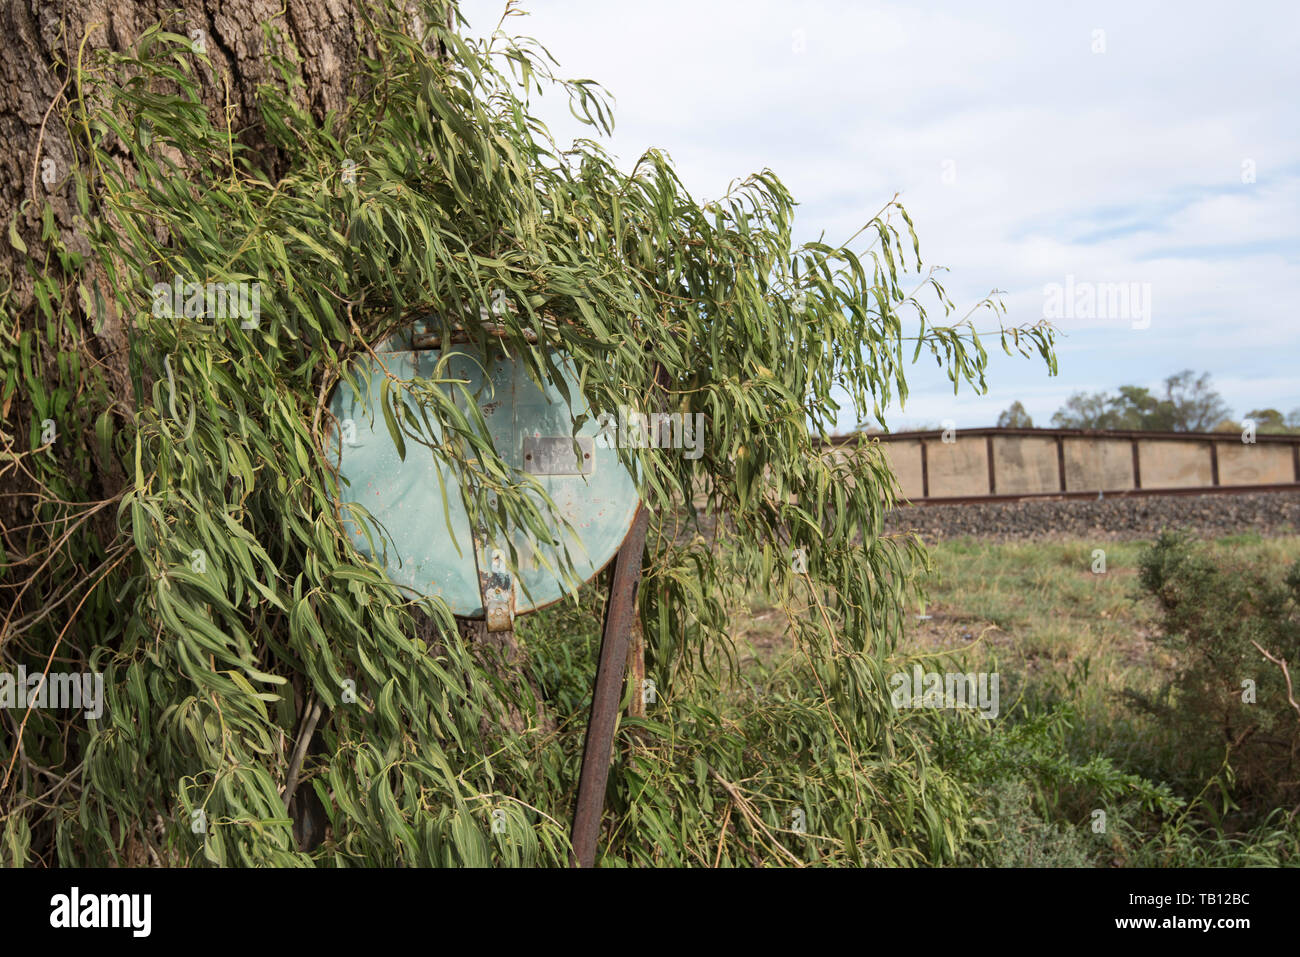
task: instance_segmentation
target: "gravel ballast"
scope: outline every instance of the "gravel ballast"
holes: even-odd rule
[[[1255,533],[1264,536],[1300,534],[1300,491],[1262,493],[1112,497],[1101,499],[1075,499],[1000,501],[966,504],[911,506],[891,510],[885,522],[889,531],[917,531],[926,542],[967,536],[994,541],[1077,538],[1117,540],[1152,538],[1163,528],[1186,529],[1199,536],[1208,538]]]

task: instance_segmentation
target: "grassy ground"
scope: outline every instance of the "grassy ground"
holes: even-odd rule
[[[1266,803],[1260,815],[1229,814],[1212,800],[1222,761],[1213,732],[1197,746],[1167,711],[1137,706],[1135,694],[1150,700],[1187,662],[1175,662],[1160,635],[1158,609],[1139,589],[1138,570],[1147,542],[1042,541],[1000,544],[957,538],[931,547],[926,606],[908,609],[904,634],[884,678],[922,658],[926,671],[993,672],[1001,677],[996,721],[949,709],[883,710],[885,721],[858,724],[850,738],[822,704],[829,693],[791,637],[790,617],[817,613],[816,608],[781,607],[755,589],[744,603],[729,590],[724,599],[735,607],[736,672],[722,655],[689,674],[690,687],[669,685],[647,714],[654,735],[629,736],[618,754],[610,812],[624,820],[617,852],[628,863],[788,866],[793,854],[805,863],[952,864],[967,866],[1271,866],[1300,864],[1300,819]],[[576,608],[567,603],[526,619],[520,633],[537,666],[537,683],[563,729],[581,729],[601,624],[598,601]],[[1300,537],[1217,539],[1214,555],[1281,572],[1300,556]],[[561,789],[576,776],[578,750],[571,747],[566,762],[543,771]],[[942,809],[923,819],[911,814],[921,793]],[[860,774],[846,755],[862,745],[873,755]],[[808,840],[790,826],[792,810],[807,812]]]
[[[930,600],[909,617],[909,631],[902,651],[959,653],[973,666],[996,665],[1030,680],[1074,679],[1073,684],[1090,697],[1104,697],[1106,693],[1141,683],[1170,663],[1150,642],[1156,610],[1150,598],[1140,595],[1136,581],[1138,556],[1148,542],[1110,542],[1066,541],[994,544],[966,537],[930,546],[934,568],[927,585]],[[789,652],[786,617],[780,609],[757,599],[735,633],[744,662],[756,660],[771,666]],[[1266,539],[1256,535],[1236,535],[1215,541],[1251,561],[1288,565],[1300,557],[1300,536]],[[1088,677],[1081,688],[1078,678],[1085,670]]]
[[[974,539],[956,539],[933,546],[926,607],[910,609],[906,635],[897,652],[900,659],[934,655],[933,671],[992,671],[1001,675],[999,727],[1012,737],[1045,713],[1063,716],[1057,733],[1042,738],[1025,754],[1085,764],[1095,756],[1120,773],[1136,775],[1153,783],[1178,780],[1187,763],[1186,744],[1170,726],[1129,705],[1134,694],[1149,695],[1173,674],[1174,660],[1158,638],[1159,621],[1154,600],[1140,592],[1137,563],[1148,542],[1061,541],[996,544]],[[1038,787],[1039,773],[1026,764],[1014,789],[991,794],[987,813],[997,819],[1017,849],[999,863],[1071,866],[1084,858],[1103,866],[1159,866],[1273,864],[1294,853],[1295,833],[1266,838],[1267,846],[1209,832],[1176,835],[1174,844],[1149,840],[1153,825],[1145,820],[1142,832],[1096,841],[1087,828],[1089,805],[1079,791]],[[757,684],[778,677],[798,655],[787,636],[785,615],[781,609],[756,600],[736,635],[741,673]],[[1216,539],[1214,544],[1237,561],[1283,569],[1300,557],[1300,536],[1265,539],[1253,534]],[[1174,789],[1183,800],[1193,800],[1200,787],[1196,784]],[[998,804],[1008,799],[1018,808],[1006,813]]]
[[[1068,682],[1084,714],[1113,705],[1113,696],[1129,688],[1145,688],[1172,663],[1150,640],[1156,626],[1154,600],[1140,593],[1136,580],[1138,557],[1146,541],[1114,543],[1070,542],[993,544],[964,538],[932,548],[935,569],[930,581],[929,621],[912,618],[908,642],[913,648],[949,651],[966,648],[972,665],[994,665],[1025,678],[1026,685]],[[1264,539],[1256,535],[1239,535],[1219,539],[1215,544],[1254,564],[1289,565],[1300,556],[1300,537]]]

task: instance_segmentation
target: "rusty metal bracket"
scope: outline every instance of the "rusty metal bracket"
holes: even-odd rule
[[[475,546],[477,552],[481,595],[485,611],[486,626],[489,632],[512,631],[515,614],[515,593],[514,580],[506,563],[504,554],[500,548],[490,548],[490,559],[486,560],[489,550],[486,542],[476,537]]]

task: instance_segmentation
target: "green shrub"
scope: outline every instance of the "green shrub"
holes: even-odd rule
[[[1162,616],[1162,632],[1153,639],[1173,653],[1176,663],[1157,695],[1128,694],[1130,702],[1158,719],[1178,745],[1175,760],[1160,771],[1186,788],[1214,778],[1207,809],[1212,816],[1237,810],[1247,826],[1275,808],[1295,806],[1300,797],[1300,715],[1288,700],[1287,682],[1281,666],[1263,656],[1262,649],[1281,661],[1300,664],[1300,561],[1284,575],[1272,568],[1245,564],[1225,550],[1197,544],[1185,535],[1165,532],[1140,558],[1140,585],[1157,600]]]
[[[1030,788],[1023,781],[1003,779],[996,782],[984,790],[976,811],[986,813],[988,822],[993,825],[991,838],[984,847],[978,863],[996,867],[1087,867],[1093,865],[1092,853],[1077,830],[1044,821],[1034,809]]]

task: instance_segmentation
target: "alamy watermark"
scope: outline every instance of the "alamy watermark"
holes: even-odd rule
[[[86,718],[99,719],[103,712],[103,673],[77,673],[51,672],[46,675],[39,671],[28,674],[26,667],[20,665],[16,673],[0,672],[0,708],[25,710],[29,708],[83,710]]]
[[[1049,283],[1044,285],[1044,318],[1050,320],[1073,319],[1114,319],[1131,320],[1133,329],[1150,328],[1152,287],[1150,282],[1102,282],[1076,281],[1074,275],[1068,274],[1064,283]]]
[[[201,283],[183,280],[178,274],[171,284],[159,282],[152,287],[152,315],[159,318],[205,318],[210,319],[239,318],[243,329],[257,328],[260,321],[261,282]]]
[[[50,898],[51,911],[49,921],[51,927],[57,929],[100,928],[114,928],[129,929],[136,938],[148,937],[151,932],[151,912],[152,898],[150,893],[125,893],[121,894],[82,892],[78,886],[72,886],[68,894],[56,894]]]
[[[641,413],[620,405],[617,418],[611,413],[601,413],[597,418],[599,429],[595,440],[602,448],[661,448],[684,449],[686,459],[697,460],[703,455],[704,413]]]
[[[894,673],[890,679],[892,702],[896,708],[978,708],[982,717],[997,718],[999,711],[999,691],[1000,677],[998,673],[950,673],[924,672],[917,664],[910,675],[905,672]]]

